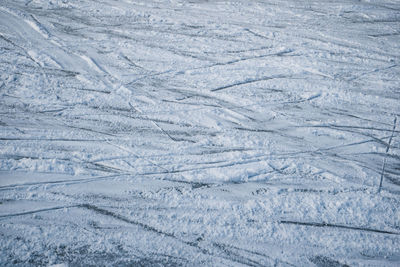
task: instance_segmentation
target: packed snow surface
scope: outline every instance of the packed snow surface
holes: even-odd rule
[[[74,266],[78,265],[203,266],[400,266],[400,116],[400,52],[400,0],[355,1],[347,0],[329,1],[267,0],[261,1],[100,0],[0,0],[0,265],[41,265]]]

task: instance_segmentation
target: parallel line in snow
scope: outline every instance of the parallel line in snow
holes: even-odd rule
[[[67,208],[72,208],[80,206],[78,205],[72,205],[70,206],[61,206],[49,208],[41,209],[30,211],[18,213],[8,214],[0,215],[0,218],[6,218],[20,216],[33,214],[43,212],[49,211],[62,209]]]
[[[396,235],[400,235],[400,233],[396,232],[389,231],[362,227],[344,225],[327,223],[311,222],[304,222],[285,220],[280,220],[279,223],[284,224],[288,224],[305,226],[320,227],[327,227],[344,229],[353,230],[363,231],[368,232],[385,234]]]
[[[275,79],[289,78],[289,76],[285,75],[278,75],[274,76],[270,76],[254,79],[247,79],[244,81],[238,82],[224,86],[219,87],[214,89],[211,89],[211,92],[214,92],[227,89],[230,88],[242,85],[254,83],[262,81],[265,81]]]

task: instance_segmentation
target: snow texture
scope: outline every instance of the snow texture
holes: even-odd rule
[[[355,1],[261,0],[256,1],[156,0],[0,0],[0,266],[99,266],[400,266],[400,117],[400,24],[400,0]]]

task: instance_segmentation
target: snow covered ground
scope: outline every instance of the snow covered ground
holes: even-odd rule
[[[51,265],[230,266],[399,266],[400,259],[400,0],[357,1],[345,0],[332,1],[264,0],[260,1],[100,0],[0,0],[0,265]],[[377,192],[382,177],[382,190]]]

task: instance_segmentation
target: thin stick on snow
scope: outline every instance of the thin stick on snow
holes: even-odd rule
[[[384,158],[382,168],[380,182],[379,186],[378,193],[381,191],[383,180],[386,164],[387,159],[387,155],[389,151],[392,139],[393,139],[394,134],[396,126],[397,121],[397,117],[395,117],[393,125],[392,133],[390,138],[386,149],[386,153]]]

